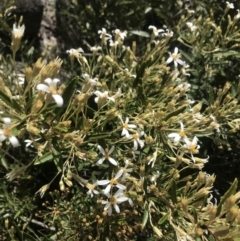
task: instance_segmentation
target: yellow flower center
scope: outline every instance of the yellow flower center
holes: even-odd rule
[[[123,128],[128,129],[128,123],[124,123],[123,126]]]
[[[180,131],[179,134],[182,138],[183,137],[186,135],[184,131]]]
[[[9,138],[10,137],[12,136],[12,131],[10,129],[6,128],[4,129],[3,130],[3,134],[4,136]]]
[[[110,182],[111,186],[115,186],[117,184],[117,180],[115,179],[111,179]]]
[[[191,144],[189,148],[191,152],[195,154],[198,153],[198,149],[197,151],[196,146],[195,144]]]
[[[138,133],[134,133],[132,136],[134,140],[135,138],[137,140],[139,137]]]
[[[116,199],[115,197],[111,197],[109,201],[111,204],[115,204],[117,200]]]
[[[51,94],[57,94],[57,91],[55,87],[54,86],[50,86],[49,89]]]

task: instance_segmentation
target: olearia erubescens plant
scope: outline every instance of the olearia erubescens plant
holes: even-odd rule
[[[230,189],[217,202],[212,193],[215,177],[201,170],[210,158],[201,154],[202,137],[217,138],[227,140],[227,134],[239,130],[240,110],[237,94],[231,94],[231,85],[228,81],[223,88],[219,89],[214,103],[203,109],[202,103],[191,98],[188,93],[191,87],[187,80],[190,74],[191,63],[184,61],[177,46],[172,49],[168,47],[174,33],[170,30],[150,26],[151,38],[142,57],[136,55],[136,42],[131,47],[123,45],[128,32],[116,29],[111,35],[104,27],[99,32],[101,46],[91,47],[92,55],[87,58],[81,48],[67,50],[71,63],[78,62],[81,75],[69,80],[59,80],[59,76],[62,60],[58,58],[48,63],[40,59],[25,69],[24,80],[15,69],[14,78],[10,78],[2,73],[0,80],[0,105],[2,125],[0,132],[1,149],[1,160],[6,180],[14,185],[24,185],[24,180],[31,178],[35,195],[27,198],[22,195],[22,199],[32,203],[30,207],[20,202],[15,196],[19,193],[15,190],[8,194],[6,188],[2,187],[4,194],[0,199],[3,210],[1,214],[5,236],[14,237],[18,235],[25,238],[34,237],[41,241],[42,233],[51,240],[136,240],[140,235],[149,240],[238,240],[239,236],[240,212],[239,208],[240,194],[237,190],[237,179],[233,182]],[[12,47],[14,57],[19,48],[19,43],[14,40],[14,33],[23,34],[24,26],[14,25]],[[43,198],[41,210],[36,211],[34,216],[29,215],[34,201]],[[46,183],[36,178],[45,172],[49,175]],[[54,190],[56,181],[59,185],[59,190]],[[188,24],[191,32],[194,28],[193,24]],[[32,223],[42,230],[31,227]]]

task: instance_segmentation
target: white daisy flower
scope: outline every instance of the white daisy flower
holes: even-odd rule
[[[129,162],[127,159],[125,162],[125,166],[123,167],[121,167],[122,172],[122,176],[121,181],[125,181],[126,178],[130,176],[129,172],[130,173],[134,170],[131,168],[127,168],[129,164]]]
[[[230,2],[226,1],[227,7],[229,9],[234,9],[234,4],[232,3],[228,3]]]
[[[157,156],[157,149],[153,154],[153,155],[149,162],[148,163],[149,166],[152,162],[151,168],[152,167],[153,168],[154,167]]]
[[[159,33],[164,32],[164,30],[162,29],[157,29],[155,26],[151,25],[147,28],[150,29],[152,29],[153,33],[154,36],[157,37]]]
[[[113,37],[109,34],[107,34],[107,32],[105,28],[102,28],[102,30],[99,30],[98,33],[99,34],[101,39],[103,39],[105,36],[107,40],[108,39],[112,38]]]
[[[66,53],[68,53],[70,57],[74,57],[78,58],[81,54],[81,53],[85,53],[84,52],[82,48],[75,49],[71,48],[71,49],[66,51]]]
[[[105,193],[105,194],[108,198],[108,200],[102,200],[101,203],[105,205],[104,210],[106,211],[107,209],[108,213],[108,216],[111,216],[112,214],[112,206],[113,206],[116,212],[119,213],[120,213],[120,209],[118,205],[119,204],[128,200],[128,197],[124,196],[124,193],[120,189],[113,195],[108,194],[110,193]]]
[[[92,199],[93,195],[93,194],[97,195],[100,193],[96,190],[95,189],[97,185],[97,183],[93,184],[88,183],[87,182],[86,187],[89,189],[87,193]]]
[[[144,147],[144,140],[141,140],[140,137],[144,135],[144,132],[139,130],[138,131],[131,135],[129,135],[129,139],[133,139],[133,143],[134,145],[133,149],[135,150],[139,149],[138,148],[139,145],[141,149],[142,148]]]
[[[119,118],[121,122],[123,127],[122,131],[121,136],[126,136],[124,137],[129,138],[130,135],[128,131],[130,129],[136,129],[137,127],[136,125],[132,124],[128,124],[129,120],[128,116],[125,121],[124,123],[123,120],[121,116],[119,116]]]
[[[122,176],[123,172],[124,171],[120,170],[116,173],[115,177],[110,180],[103,180],[97,181],[97,185],[107,185],[107,187],[102,191],[105,193],[110,193],[111,188],[116,186],[118,188],[122,190],[125,190],[126,188],[126,186],[118,182],[118,179]]]
[[[171,133],[168,135],[168,139],[169,138],[173,141],[174,145],[177,145],[181,139],[182,137],[183,139],[186,135],[184,130],[184,126],[182,122],[180,120],[180,124],[181,130],[179,133]]]
[[[170,53],[169,51],[169,55],[170,55],[166,62],[168,64],[172,62],[174,63],[175,68],[177,68],[178,64],[183,65],[184,65],[184,61],[180,59],[181,55],[181,54],[178,53],[178,49],[176,46],[173,53]]]
[[[12,34],[14,39],[15,38],[21,39],[23,37],[25,29],[25,27],[23,24],[22,26],[18,25],[17,26],[14,22],[13,27]]]
[[[83,77],[87,82],[89,84],[92,86],[97,85],[98,81],[98,78],[89,78],[91,77],[87,74],[83,74]]]
[[[124,40],[125,39],[127,35],[127,31],[123,31],[123,32],[118,29],[117,29],[114,31],[116,35],[116,39],[121,38],[119,39]]]
[[[157,184],[156,182],[158,178],[160,176],[160,172],[158,170],[156,173],[151,176],[150,181],[154,183],[155,187]]]
[[[95,102],[98,103],[101,101],[103,101],[107,99],[113,102],[115,102],[115,99],[113,97],[109,97],[108,95],[108,91],[101,92],[99,91],[95,91],[94,93],[97,97],[95,98]]]
[[[16,147],[20,145],[18,139],[14,136],[12,135],[11,126],[11,119],[6,117],[2,119],[2,120],[4,124],[3,129],[0,130],[0,142],[2,142],[7,139],[9,140],[13,147]]]
[[[198,28],[191,22],[187,22],[186,24],[190,30],[192,32],[193,32]]]
[[[60,80],[56,78],[52,80],[51,78],[48,78],[43,81],[48,85],[42,84],[38,84],[36,88],[40,91],[43,91],[51,95],[55,101],[58,107],[61,107],[63,104],[63,97],[58,94],[57,93],[57,83],[61,81]]]
[[[29,147],[29,146],[33,147],[33,145],[32,144],[37,141],[41,139],[42,138],[38,138],[34,140],[27,139],[23,141],[27,144],[24,146]]]
[[[196,136],[191,140],[193,141],[189,141],[189,140],[185,135],[184,140],[186,144],[184,144],[184,147],[190,151],[193,162],[195,163],[195,159],[193,155],[193,154],[197,154],[199,152],[198,150],[200,149],[200,145],[197,145],[198,138]]]
[[[106,160],[107,160],[112,163],[112,164],[116,166],[118,165],[116,161],[117,160],[115,160],[109,156],[111,155],[111,154],[114,150],[114,146],[111,147],[109,151],[107,150],[109,149],[104,150],[99,144],[98,147],[99,150],[103,156],[103,157],[98,160],[96,164],[99,165],[100,165]]]

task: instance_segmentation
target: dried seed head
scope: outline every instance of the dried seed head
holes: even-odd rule
[[[184,211],[184,212],[188,212],[188,199],[187,199],[183,197],[183,199],[182,197],[180,202],[182,207]]]
[[[226,217],[227,222],[231,221],[229,222],[234,222],[237,217],[239,213],[239,210],[237,205],[233,205],[235,206],[231,207]]]
[[[209,215],[209,219],[212,220],[214,220],[216,216],[217,210],[217,206],[209,204],[207,208],[207,214]]]
[[[60,180],[59,184],[61,192],[62,191],[66,190],[65,189],[65,186],[62,180]]]
[[[225,208],[229,210],[230,209],[235,205],[236,201],[236,197],[233,195],[228,198],[226,200],[224,204]]]

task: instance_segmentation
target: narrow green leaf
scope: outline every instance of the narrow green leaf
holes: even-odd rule
[[[217,212],[216,216],[218,216],[221,212],[223,203],[224,204],[226,200],[226,199],[230,197],[231,195],[235,194],[236,191],[238,186],[238,181],[236,177],[232,184],[228,191],[227,191],[221,199],[219,204],[217,208]]]
[[[144,31],[137,30],[133,30],[129,32],[132,33],[130,34],[137,35],[143,37],[148,37],[146,38],[150,37],[149,33]]]
[[[142,221],[142,225],[141,229],[143,230],[145,227],[149,217],[149,212],[148,214],[147,206],[144,211],[143,220]]]
[[[164,222],[168,219],[169,213],[169,212],[165,214],[158,222],[159,225],[164,224],[162,223],[166,223]]]
[[[194,222],[197,223],[198,223],[198,217],[196,209],[192,206],[191,210],[194,218]]]
[[[10,107],[11,107],[17,111],[19,113],[23,112],[22,111],[21,107],[17,102],[16,100],[12,99],[1,91],[0,92],[0,99],[6,104]]]
[[[39,158],[34,162],[34,165],[38,165],[46,162],[53,159],[53,157],[52,153],[49,152],[45,154]]]
[[[170,191],[170,193],[171,199],[173,203],[177,203],[177,192],[176,194],[177,188],[175,180],[174,182],[173,180],[172,185]]]

